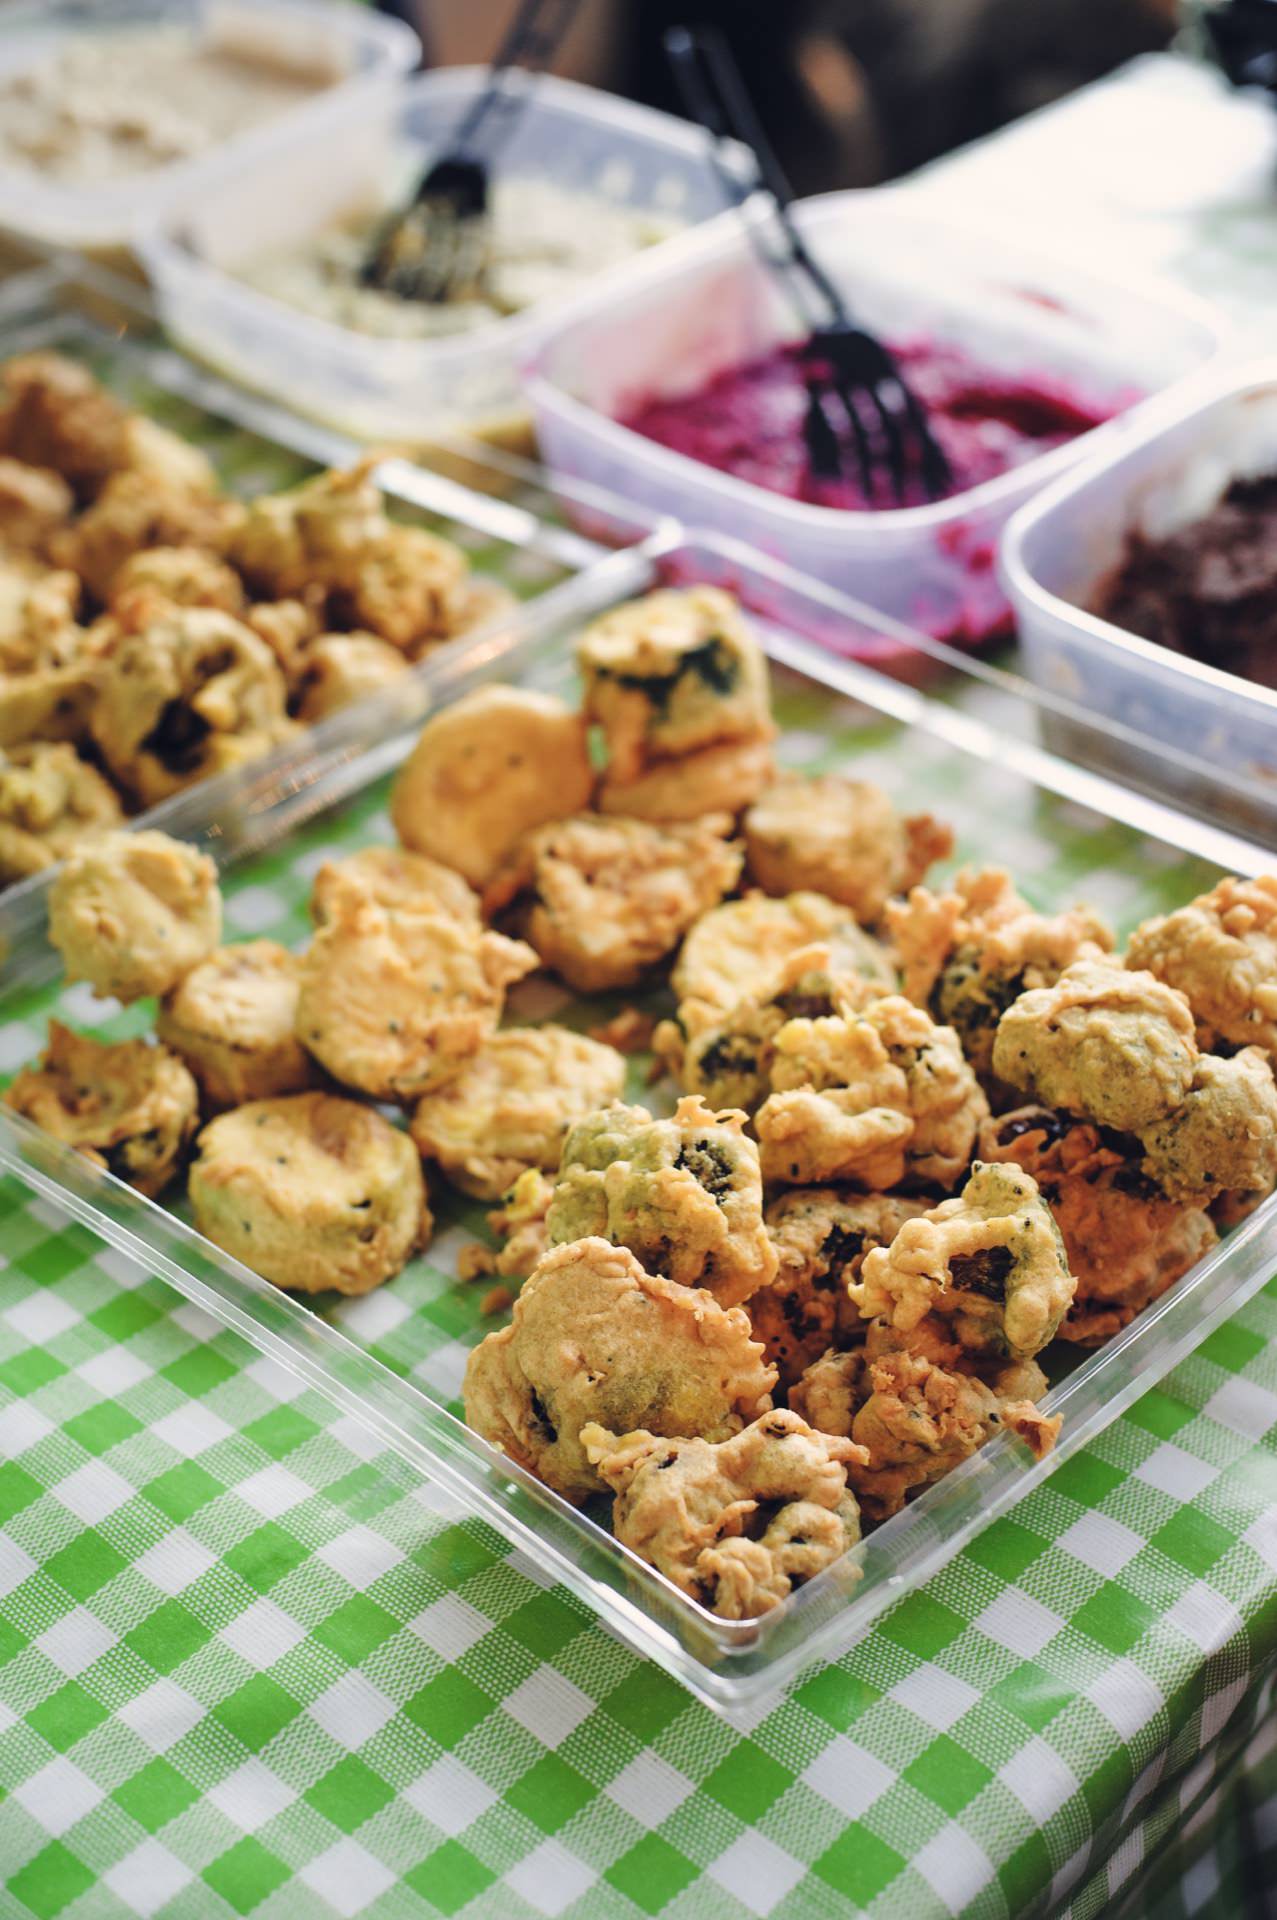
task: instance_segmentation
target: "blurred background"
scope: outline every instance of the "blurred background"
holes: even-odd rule
[[[1100,77],[1134,55],[1166,47],[1178,26],[1175,0],[693,0],[585,0],[554,69],[638,100],[678,111],[661,50],[661,34],[672,22],[715,23],[727,33],[776,146],[799,193],[873,184],[895,177]],[[392,8],[419,28],[430,66],[486,61],[513,9],[510,0],[396,0]]]

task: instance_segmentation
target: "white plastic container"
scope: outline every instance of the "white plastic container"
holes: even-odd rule
[[[617,422],[643,400],[694,392],[715,375],[800,336],[796,320],[771,276],[755,261],[738,215],[727,215],[678,254],[651,260],[625,289],[584,299],[548,332],[524,368],[542,454],[553,473],[598,484],[697,527],[726,532],[934,637],[966,643],[1005,627],[1008,611],[993,568],[997,533],[1016,507],[1114,430],[1114,422],[978,486],[930,506],[858,512],[797,503],[676,453]],[[1063,378],[1087,398],[1156,390],[1203,364],[1218,347],[1222,326],[1210,309],[1173,291],[1112,284],[929,212],[924,199],[904,191],[826,194],[797,204],[798,224],[860,320],[888,338],[934,338],[963,347],[978,363]],[[897,648],[867,633],[862,653],[878,661]]]
[[[1200,764],[1183,768],[1172,789],[1179,804],[1250,829],[1277,830],[1277,692],[1135,636],[1088,610],[1104,577],[1117,564],[1129,531],[1168,532],[1206,513],[1233,478],[1277,470],[1277,361],[1269,360],[1212,374],[1144,408],[1125,435],[1112,441],[1018,513],[1004,532],[1000,571],[1017,617],[1026,671],[1036,683],[1165,743]],[[1104,766],[1158,791],[1168,791],[1165,764],[1105,754]],[[1075,742],[1066,721],[1048,724],[1053,745],[1096,764],[1096,736],[1083,731]],[[1210,763],[1228,775],[1229,787],[1211,781]]]
[[[235,270],[283,243],[291,245],[357,210],[394,205],[430,157],[438,153],[485,79],[484,69],[437,71],[409,80],[374,115],[355,107],[326,126],[282,130],[269,152],[227,162],[197,193],[176,203],[138,240],[166,325],[184,346],[239,380],[359,438],[421,446],[453,433],[475,434],[518,450],[530,447],[530,423],[515,369],[555,307],[554,301],[445,339],[405,340],[370,336],[303,313],[236,279]],[[514,132],[501,150],[500,169],[511,177],[544,180],[693,225],[721,211],[722,197],[698,131],[675,118],[551,76],[537,78]],[[688,243],[678,234],[599,276],[619,290],[639,265]]]
[[[374,111],[399,75],[412,67],[421,54],[417,36],[402,23],[337,0],[217,0],[17,0],[0,14],[0,82],[53,57],[78,37],[144,25],[185,26],[212,40],[224,33],[332,70],[339,78],[294,107],[189,160],[97,184],[57,182],[31,170],[0,166],[0,226],[22,239],[99,254],[124,250],[138,221],[154,216],[171,195],[199,197],[219,161],[232,155],[248,164],[283,132],[309,128],[319,140],[331,136],[335,127]]]

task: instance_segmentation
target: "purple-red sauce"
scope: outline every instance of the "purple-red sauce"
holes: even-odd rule
[[[694,393],[670,399],[647,401],[621,423],[670,449],[771,492],[809,504],[847,510],[926,505],[929,499],[914,450],[901,503],[886,484],[869,500],[859,482],[851,433],[834,401],[826,408],[846,451],[840,478],[820,478],[811,472],[802,430],[808,400],[800,347],[779,347],[757,360],[722,373]],[[948,459],[953,477],[950,495],[961,493],[1049,451],[1111,418],[1139,395],[1128,393],[1101,399],[1083,395],[1047,375],[1004,375],[970,360],[958,349],[932,343],[892,345],[893,354],[928,414],[932,429]]]

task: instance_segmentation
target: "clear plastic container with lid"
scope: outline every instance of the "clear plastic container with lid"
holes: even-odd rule
[[[281,133],[309,128],[319,140],[332,137],[335,127],[373,112],[398,75],[413,67],[421,52],[417,36],[405,24],[336,0],[272,0],[268,7],[246,0],[18,0],[4,8],[0,45],[0,88],[93,37],[112,38],[143,29],[188,31],[203,45],[230,48],[323,80],[313,92],[226,140],[169,163],[93,180],[61,179],[48,170],[0,163],[0,227],[20,240],[110,255],[125,251],[137,222],[154,216],[172,195],[199,197],[216,162],[233,155],[250,166]]]
[[[585,298],[554,324],[524,366],[543,458],[555,475],[604,485],[646,507],[737,538],[933,636],[963,644],[1006,626],[1008,610],[993,568],[997,536],[1010,513],[1043,485],[1122,426],[1121,418],[933,505],[866,511],[836,509],[787,498],[671,450],[619,422],[650,399],[677,398],[799,336],[796,318],[774,281],[757,262],[738,216],[727,215],[681,251],[644,264],[627,287]],[[1086,399],[1155,391],[1200,366],[1217,348],[1221,328],[1208,308],[1173,291],[1115,284],[1027,250],[994,232],[936,216],[921,197],[902,191],[827,194],[797,204],[798,224],[859,319],[889,340],[938,342],[997,372],[1044,376]],[[867,632],[855,651],[886,664],[908,649]]]
[[[439,153],[484,81],[484,69],[435,71],[409,80],[374,114],[355,107],[327,126],[281,130],[268,152],[228,161],[193,196],[183,196],[138,240],[164,319],[179,343],[220,369],[303,413],[365,439],[422,447],[454,433],[475,434],[518,451],[530,448],[529,420],[515,371],[557,303],[552,300],[443,338],[387,338],[359,332],[287,305],[236,276],[253,261],[355,215],[396,205],[429,158]],[[722,196],[699,131],[673,117],[549,75],[536,79],[500,158],[500,175],[580,194],[681,227],[695,226],[722,210]],[[691,236],[678,233],[598,275],[622,298],[630,275],[658,253],[678,255]]]

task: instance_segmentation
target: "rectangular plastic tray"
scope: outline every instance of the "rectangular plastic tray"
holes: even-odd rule
[[[38,348],[53,348],[82,362],[126,402],[205,450],[229,490],[244,497],[296,484],[323,467],[348,465],[363,451],[354,441],[302,420],[203,371],[158,342],[144,297],[130,286],[96,270],[54,264],[0,285],[0,359]],[[501,582],[522,600],[555,587],[598,556],[601,548],[564,526],[557,527],[507,500],[489,498],[399,459],[384,461],[376,473],[394,517],[424,524],[465,548],[475,575]],[[206,781],[137,816],[132,824],[161,825],[187,808],[192,793],[216,784]],[[617,539],[636,537],[646,528],[610,518],[604,505],[595,502],[594,519]],[[82,309],[84,300],[109,300],[109,318],[94,319]],[[293,751],[303,758],[310,753],[311,728]]]
[[[750,1714],[812,1659],[832,1657],[863,1635],[883,1608],[913,1589],[1156,1381],[1270,1276],[1277,1258],[1277,1200],[1270,1201],[1105,1350],[1071,1362],[1050,1396],[1066,1421],[1058,1451],[1039,1465],[1002,1436],[771,1614],[752,1622],[724,1622],[680,1594],[597,1525],[490,1448],[456,1416],[467,1349],[494,1324],[478,1311],[483,1287],[456,1282],[455,1255],[482,1218],[477,1205],[439,1193],[439,1232],[427,1254],[363,1300],[306,1302],[280,1293],[196,1234],[190,1226],[0,1108],[0,1165],[362,1419],[422,1474],[444,1484],[592,1607],[608,1625],[723,1713]],[[1225,869],[1257,872],[1266,858],[1259,849],[1054,759],[1022,735],[1001,688],[992,723],[830,655],[798,636],[797,629],[865,613],[727,540],[666,537],[609,557],[522,611],[515,630],[425,667],[417,712],[348,710],[341,735],[285,771],[262,766],[231,803],[173,823],[207,847],[224,868],[229,938],[251,931],[298,943],[307,935],[306,894],[321,859],[388,836],[384,774],[408,750],[424,712],[482,680],[502,678],[572,689],[571,637],[586,617],[671,577],[731,583],[771,609],[762,631],[774,665],[783,760],[812,769],[844,767],[882,782],[900,802],[935,808],[956,826],[959,859],[1005,862],[1040,906],[1089,897],[1125,931],[1141,916],[1192,896]],[[37,1053],[50,1012],[118,1038],[149,1025],[147,1008],[114,1009],[61,982],[34,896],[17,913],[0,901],[0,936],[10,951],[9,987],[0,999],[0,1059],[9,1069]],[[573,1001],[541,980],[515,995],[517,1016],[589,1024],[616,1003]]]
[[[289,127],[251,160],[228,157],[193,194],[176,199],[138,234],[138,246],[173,337],[205,361],[302,412],[362,438],[415,447],[437,447],[460,429],[527,452],[531,419],[519,389],[516,367],[560,302],[552,300],[459,334],[431,341],[375,337],[299,311],[237,277],[240,266],[357,211],[382,208],[403,197],[429,157],[445,149],[449,135],[485,81],[483,69],[433,71],[406,81],[369,112],[358,105],[334,127]],[[551,75],[536,78],[501,156],[501,172],[592,195],[694,227],[721,211],[722,197],[699,131],[672,116]],[[606,269],[598,278],[621,293],[641,256]],[[678,251],[685,238],[677,234],[648,252]]]
[[[233,153],[252,161],[281,128],[312,127],[321,139],[346,123],[347,108],[356,118],[372,113],[400,75],[415,64],[421,51],[417,35],[402,22],[332,0],[234,0],[19,0],[5,7],[0,30],[0,77],[5,80],[56,54],[81,35],[157,23],[188,28],[204,35],[249,30],[265,43],[314,63],[325,58],[341,78],[285,113],[185,161],[125,178],[95,183],[56,182],[34,171],[0,166],[0,227],[28,240],[116,256],[125,249],[138,222],[155,215],[173,193],[200,194],[215,163]]]
[[[619,423],[618,417],[647,397],[676,397],[796,336],[794,313],[751,249],[739,215],[731,214],[636,268],[625,288],[585,296],[551,325],[524,369],[543,459],[557,476],[590,482],[689,524],[730,534],[930,635],[975,641],[1006,624],[1007,607],[992,568],[997,534],[1014,509],[1087,451],[1121,429],[1121,418],[989,481],[931,505],[869,512],[840,511],[782,497],[666,448]],[[1200,367],[1219,347],[1221,324],[1208,308],[1171,288],[1120,284],[1041,255],[986,229],[963,226],[907,190],[832,193],[800,202],[795,214],[805,236],[859,319],[888,338],[935,339],[960,346],[978,362],[1008,371],[1051,374],[1087,395],[1154,391]],[[896,656],[861,637],[856,652],[873,661]]]
[[[1126,755],[1123,776],[1138,772],[1183,805],[1272,840],[1277,837],[1277,691],[1152,643],[1087,610],[1102,579],[1119,561],[1128,534],[1151,514],[1170,532],[1210,507],[1231,478],[1277,470],[1277,361],[1267,359],[1206,376],[1144,408],[1139,422],[1018,512],[1004,532],[999,567],[1017,616],[1024,670],[1043,687],[1115,716],[1167,746],[1174,755],[1190,751],[1208,766],[1190,779],[1172,759],[1134,769]],[[1100,743],[1057,719],[1050,735],[1061,751],[1109,770],[1115,761]],[[1249,792],[1239,795],[1235,783],[1239,775]]]

